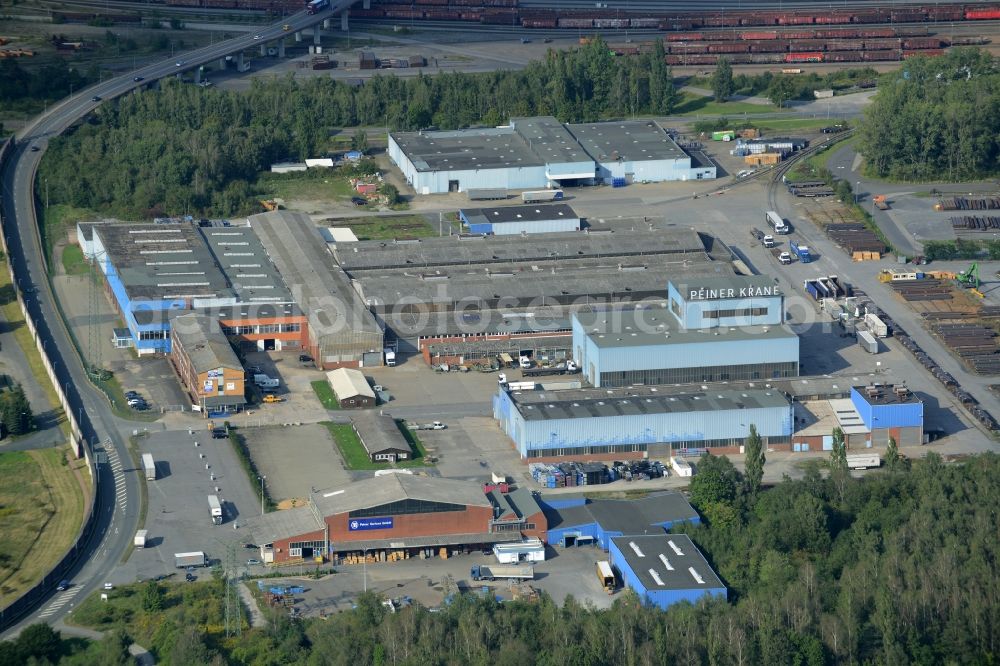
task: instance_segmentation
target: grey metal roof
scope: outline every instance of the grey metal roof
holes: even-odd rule
[[[172,336],[175,343],[179,343],[197,373],[213,370],[221,367],[242,370],[242,365],[216,320],[197,312],[188,312],[171,317]]]
[[[295,316],[299,316],[303,314],[297,304],[293,303],[244,303],[236,305],[204,309],[204,313],[223,319],[266,319]]]
[[[574,314],[591,340],[600,348],[607,349],[621,347],[686,344],[702,342],[759,340],[764,339],[784,339],[798,337],[788,325],[766,326],[719,327],[702,329],[684,329],[667,309],[652,307],[648,309],[617,310],[602,312],[578,312]]]
[[[358,412],[351,415],[351,422],[362,444],[370,455],[387,451],[396,451],[411,452],[410,446],[392,417],[372,413]]]
[[[374,507],[410,498],[436,502],[485,507],[492,507],[478,483],[405,474],[388,474],[367,480],[351,483],[343,489],[312,496],[313,501],[322,516],[329,516]]]
[[[360,271],[399,268],[415,271],[430,267],[487,265],[517,262],[548,262],[555,264],[574,259],[619,257],[623,258],[665,254],[706,253],[706,247],[698,233],[690,229],[645,229],[572,232],[542,233],[524,237],[513,235],[491,236],[446,236],[403,241],[363,241],[339,246],[334,253],[337,263],[355,279]]]
[[[543,511],[532,492],[525,488],[517,488],[503,494],[497,488],[486,495],[497,511],[494,519],[501,520],[524,519]]]
[[[624,535],[641,535],[650,532],[663,532],[657,524],[691,521],[700,517],[681,492],[670,491],[652,494],[644,498],[632,500],[588,499],[584,505],[550,510],[546,511],[550,530],[557,527],[565,529],[597,522],[604,532],[620,532]],[[563,499],[565,495],[558,495],[557,499]]]
[[[752,389],[738,391],[723,387],[711,386],[705,390],[694,390],[690,387],[656,386],[634,386],[614,389],[598,388],[573,389],[554,391],[515,391],[510,394],[515,407],[526,421],[543,420],[577,419],[622,416],[640,416],[657,414],[781,407],[788,407],[791,403],[784,394],[774,389]]]
[[[618,161],[646,161],[683,159],[689,157],[658,124],[650,120],[642,121],[623,121],[575,124],[570,124],[566,127],[594,160],[604,163]]]
[[[273,543],[274,541],[289,538],[324,529],[325,524],[319,517],[312,506],[302,506],[273,512],[258,516],[248,518],[246,526],[253,538],[253,542],[261,545]]]
[[[235,295],[195,226],[189,223],[169,224],[100,224],[92,226],[92,230],[99,238],[111,263],[116,269],[130,299],[231,298]]]
[[[464,130],[424,132],[392,132],[390,135],[417,170],[421,172],[534,167],[541,167],[545,161],[531,149],[523,137],[511,128],[484,128]]]
[[[538,222],[554,220],[579,220],[579,215],[567,204],[534,204],[530,205],[500,206],[489,208],[473,208],[461,209],[460,213],[470,225],[491,224],[499,224],[517,222]]]
[[[371,344],[361,346],[381,348],[381,330],[374,318],[359,300],[344,274],[334,263],[319,232],[308,215],[289,211],[275,211],[251,216],[249,222],[301,308],[307,314],[313,337],[332,336],[338,337],[349,331],[368,335]]]
[[[292,301],[291,294],[268,257],[258,237],[248,226],[220,226],[200,227],[199,230],[241,302],[254,303],[288,303]]]
[[[577,163],[593,175],[595,168],[593,160],[563,124],[551,116],[533,117],[511,118],[510,123],[514,130],[526,140],[531,150],[547,164],[556,164]]]
[[[611,540],[621,552],[627,565],[635,574],[647,591],[724,588],[723,584],[704,557],[687,535],[681,534],[648,536],[629,536],[615,537]],[[699,584],[691,572],[692,567],[704,582]],[[657,582],[649,570],[654,570],[661,581]],[[637,552],[630,544],[634,544],[638,548]]]

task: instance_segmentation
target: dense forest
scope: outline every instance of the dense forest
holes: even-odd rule
[[[930,58],[920,57],[908,60],[901,71],[885,77],[880,82],[878,94],[866,111],[858,145],[866,160],[866,169],[870,175],[902,180],[936,180],[959,181],[1000,174],[1000,72],[997,59],[986,52],[975,49],[955,49],[940,57]]]
[[[24,646],[0,643],[0,666],[25,663],[38,649],[52,662],[87,663],[83,656],[101,652],[111,661],[123,645],[120,630],[133,631],[160,663],[190,666],[201,664],[404,665],[625,665],[670,664],[726,666],[757,664],[815,666],[838,664],[900,665],[992,664],[1000,644],[1000,599],[996,508],[1000,502],[1000,457],[988,454],[949,464],[933,453],[911,464],[887,455],[887,470],[855,480],[843,466],[812,463],[801,480],[785,480],[773,488],[757,490],[724,458],[705,458],[692,482],[691,496],[708,523],[688,532],[715,567],[730,591],[730,600],[677,605],[665,612],[642,606],[631,592],[620,592],[611,610],[594,610],[573,599],[499,604],[467,594],[435,614],[416,607],[389,614],[371,594],[359,599],[357,609],[322,619],[296,621],[274,614],[267,630],[245,630],[241,639],[223,637],[221,590],[205,594],[190,586],[146,584],[133,611],[97,603],[97,628],[115,630],[99,645],[61,645],[43,630]],[[86,604],[77,609],[78,621],[88,613]]]
[[[669,114],[678,98],[669,69],[656,54],[635,58],[615,58],[599,40],[573,51],[555,51],[521,71],[410,77],[377,76],[358,88],[326,78],[255,79],[250,92],[240,93],[201,88],[164,79],[161,89],[123,97],[119,102],[102,104],[90,121],[51,143],[40,174],[48,179],[50,202],[69,204],[127,218],[149,217],[159,212],[220,215],[246,213],[253,204],[255,177],[273,162],[288,158],[304,159],[326,153],[331,133],[343,127],[372,126],[411,130],[431,126],[442,128],[501,124],[511,117],[552,114],[567,122],[643,114]]]

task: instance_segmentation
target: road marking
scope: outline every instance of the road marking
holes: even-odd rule
[[[55,613],[63,606],[67,603],[77,594],[83,589],[83,585],[77,585],[62,593],[43,611],[39,614],[39,618],[45,618]]]

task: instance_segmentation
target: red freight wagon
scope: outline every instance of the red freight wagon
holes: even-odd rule
[[[587,18],[588,19],[580,18],[558,18],[558,27],[563,28],[593,28],[593,19]]]
[[[836,13],[834,14],[828,14],[817,16],[815,18],[815,24],[844,24],[851,23],[852,14],[842,14]]]
[[[858,51],[838,51],[840,52],[826,53],[826,61],[831,62],[857,62],[862,60],[862,53]]]
[[[851,20],[852,23],[863,24],[870,24],[881,23],[884,21],[884,17],[877,11],[866,11],[853,13]]]
[[[478,4],[484,7],[517,7],[518,0],[481,0],[476,4]]]
[[[816,31],[812,30],[791,30],[777,33],[780,38],[792,40],[805,39],[812,39],[816,37]]]
[[[863,42],[859,40],[831,40],[826,42],[826,46],[825,50],[830,51],[858,51],[863,50],[864,46]]]
[[[690,30],[700,26],[700,23],[692,20],[668,19],[660,20],[659,27],[660,30],[668,31],[683,30]]]
[[[914,38],[907,38],[903,40],[903,47],[908,50],[923,49],[936,49],[941,47],[941,40],[936,37],[918,37]]]
[[[824,58],[824,54],[821,52],[806,52],[802,53],[791,53],[785,54],[785,62],[823,62]]]
[[[679,32],[677,33],[669,34],[664,38],[669,42],[675,42],[700,41],[704,39],[703,33],[697,32]]]
[[[929,49],[931,50],[913,51],[904,51],[903,54],[904,59],[910,58],[923,55],[929,57],[940,56],[944,54],[944,49]]]
[[[784,15],[777,20],[780,25],[808,25],[814,23],[814,17],[810,15],[809,16],[797,15]]]
[[[892,61],[899,60],[899,52],[890,50],[888,51],[882,50],[880,51],[867,51],[862,54],[865,61]]]
[[[791,44],[791,48],[796,51],[821,51],[826,49],[826,40],[797,40]]]
[[[891,14],[891,20],[894,22],[922,22],[926,20],[926,16],[923,12],[913,11],[893,10]]]
[[[773,40],[778,38],[778,33],[775,31],[767,31],[757,32],[745,31],[740,33],[740,39],[745,40]]]
[[[715,53],[726,54],[735,53],[744,53],[749,52],[749,45],[740,43],[713,43],[708,45],[708,53]]]
[[[728,14],[727,15],[709,16],[704,17],[703,21],[703,25],[709,27],[736,27],[740,25],[740,17]]]
[[[668,51],[672,54],[703,54],[708,52],[708,44],[671,44]]]
[[[897,39],[877,39],[875,40],[865,40],[864,45],[866,50],[884,50],[899,49],[901,46],[901,40]]]
[[[935,6],[925,8],[929,20],[936,21],[953,21],[962,20],[966,17],[961,7],[944,7]]]
[[[863,28],[858,31],[860,37],[865,38],[890,38],[895,36],[895,31],[891,28]]]
[[[593,26],[598,29],[617,28],[628,28],[628,19],[612,18],[595,18],[593,21]]]
[[[784,54],[780,53],[775,53],[771,54],[753,54],[750,60],[754,63],[782,63],[784,60]]]
[[[753,53],[762,53],[785,52],[788,50],[789,41],[784,40],[771,40],[767,41],[759,41],[750,43],[750,51]]]
[[[817,39],[848,39],[860,37],[860,31],[856,29],[817,29],[815,32]]]
[[[630,21],[630,27],[635,28],[645,28],[654,29],[658,27],[659,23],[659,19],[655,18],[632,18]]]
[[[557,23],[555,18],[542,18],[526,19],[522,19],[522,26],[529,28],[555,28]]]

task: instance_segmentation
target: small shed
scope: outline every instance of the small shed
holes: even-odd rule
[[[368,408],[376,406],[376,397],[372,388],[361,372],[350,368],[338,368],[327,373],[327,380],[336,395],[340,407],[345,409],[356,408]]]
[[[515,564],[521,562],[540,562],[545,561],[545,547],[540,539],[535,538],[516,543],[495,544],[493,548],[494,554],[500,564]]]

